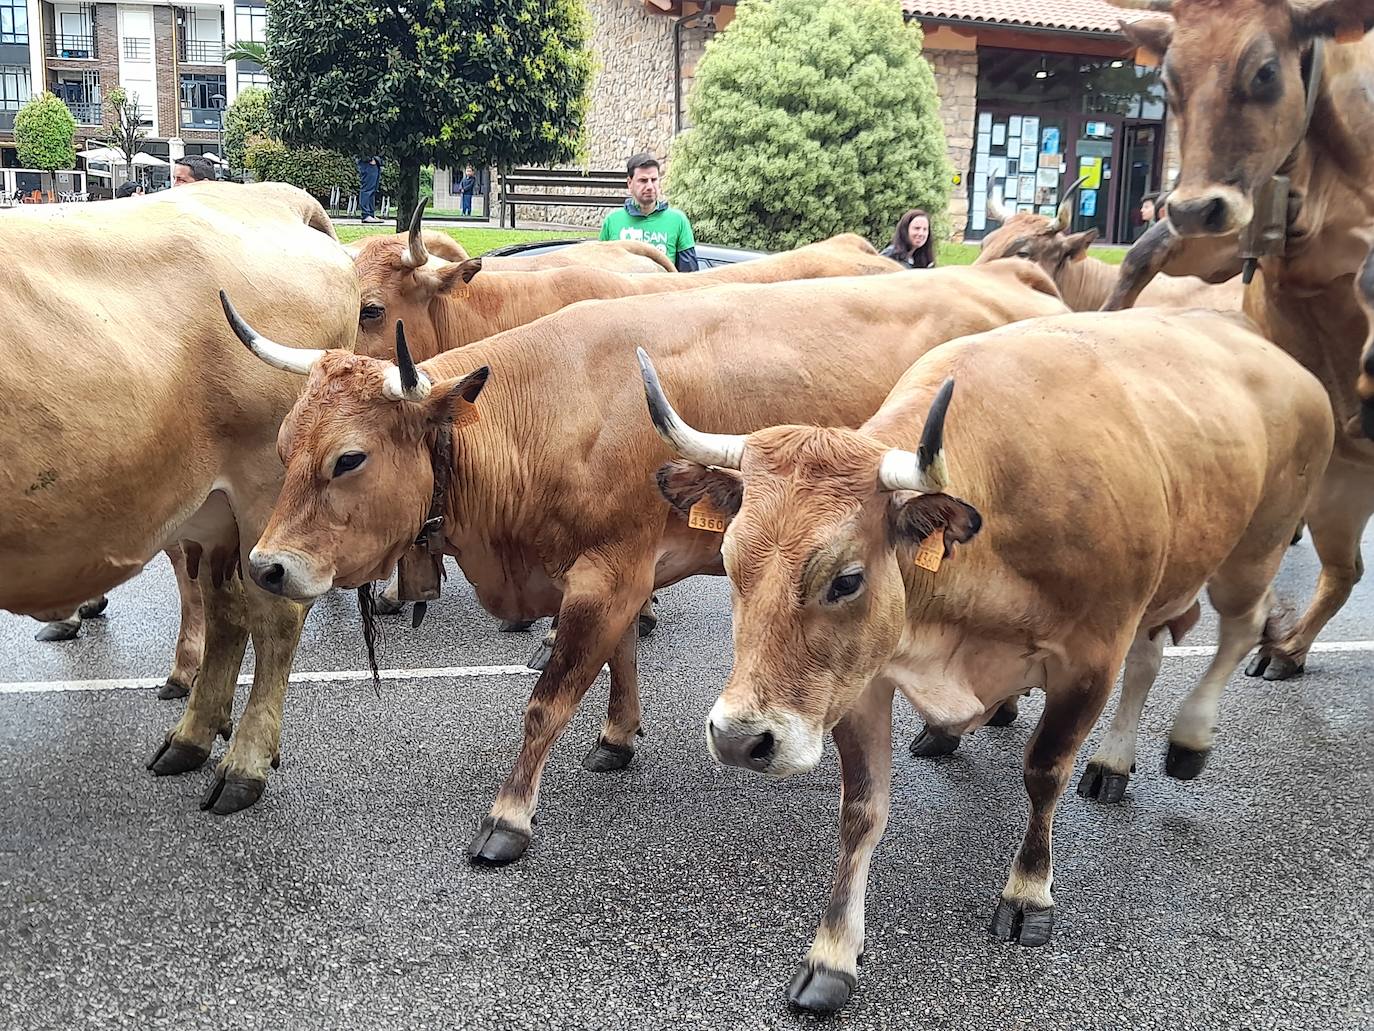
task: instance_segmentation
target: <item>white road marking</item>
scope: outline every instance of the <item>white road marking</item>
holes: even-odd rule
[[[14,694],[145,689],[161,686],[163,678],[135,678],[87,680],[28,681],[0,683],[0,695]],[[507,665],[503,666],[467,666],[380,670],[379,675],[382,680],[456,679],[487,676],[536,676],[539,672],[524,666]],[[365,670],[293,672],[289,679],[292,684],[363,682],[371,680],[372,672]],[[1339,642],[1316,642],[1310,650],[1315,653],[1345,653],[1374,652],[1374,640]],[[1172,646],[1164,648],[1166,657],[1199,657],[1213,655],[1214,645]],[[239,686],[251,685],[252,674],[238,677]]]

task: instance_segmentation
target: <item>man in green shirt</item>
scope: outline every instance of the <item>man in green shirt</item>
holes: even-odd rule
[[[646,152],[635,155],[627,163],[627,187],[629,195],[623,208],[612,212],[603,221],[600,232],[600,240],[639,240],[662,251],[681,273],[699,270],[694,237],[686,215],[660,198],[660,162],[651,154]]]

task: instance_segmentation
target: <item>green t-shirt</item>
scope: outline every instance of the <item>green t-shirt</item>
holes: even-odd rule
[[[601,226],[600,240],[639,240],[663,252],[671,263],[675,264],[678,252],[696,246],[688,218],[680,210],[667,206],[648,215],[632,214],[623,207],[606,216]]]

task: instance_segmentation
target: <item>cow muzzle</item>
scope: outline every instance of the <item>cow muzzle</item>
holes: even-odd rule
[[[1180,237],[1223,236],[1238,232],[1249,224],[1254,215],[1254,206],[1240,190],[1228,186],[1219,186],[1205,190],[1194,197],[1178,196],[1176,192],[1168,197],[1166,213],[1169,222]]]
[[[783,777],[812,770],[819,761],[823,746],[822,734],[797,715],[784,713],[752,714],[733,714],[718,700],[707,720],[707,744],[712,755],[724,764],[741,768],[764,776]]]
[[[301,602],[313,601],[333,586],[332,574],[322,573],[317,566],[304,556],[287,550],[264,550],[256,547],[249,555],[249,572],[254,582],[265,591]]]

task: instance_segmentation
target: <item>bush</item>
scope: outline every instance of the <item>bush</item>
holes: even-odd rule
[[[935,238],[946,237],[952,176],[932,69],[921,56],[922,34],[916,22],[905,26],[895,0],[740,0],[733,23],[707,47],[687,106],[692,127],[676,139],[667,181],[671,199],[690,215],[697,238],[769,250],[788,248],[849,230],[876,241],[890,238],[897,218],[908,208],[921,207],[931,212]]]
[[[250,138],[275,136],[268,110],[269,94],[266,89],[251,87],[240,92],[234,103],[224,112],[224,157],[232,171],[240,173],[245,169],[245,148]]]
[[[329,201],[332,188],[336,185],[345,193],[358,191],[361,185],[355,157],[322,148],[292,148],[271,136],[249,136],[244,151],[244,167],[255,171],[259,180],[285,182],[302,188],[324,203]],[[378,194],[395,199],[398,180],[397,162],[384,160]],[[427,187],[429,195],[433,193],[432,172],[432,168],[422,170],[422,191]]]
[[[13,131],[20,166],[50,171],[74,168],[76,156],[74,143],[75,121],[67,106],[53,94],[45,91],[34,96],[15,116]]]

